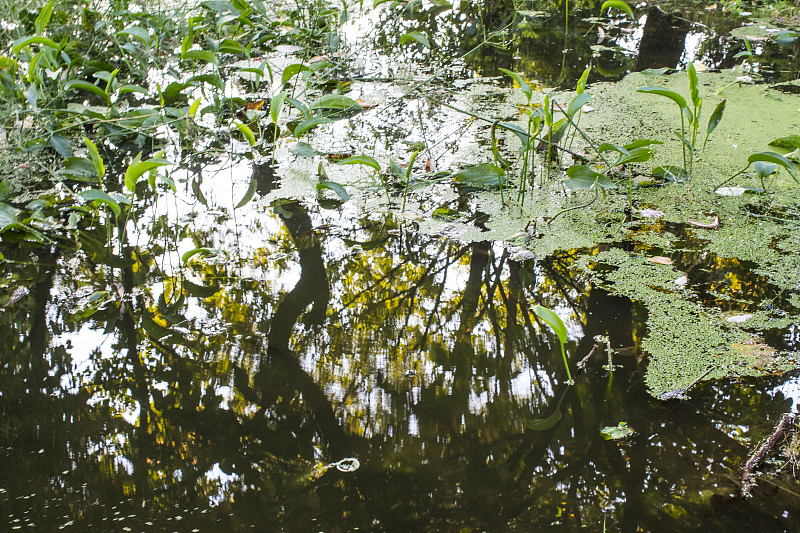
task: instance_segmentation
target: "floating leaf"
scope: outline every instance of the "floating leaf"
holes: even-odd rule
[[[401,36],[400,43],[401,46],[411,41],[415,41],[427,48],[431,48],[430,43],[426,35],[418,31],[411,31]]]
[[[376,159],[370,156],[364,155],[355,156],[349,157],[338,162],[341,165],[356,164],[365,165],[370,167],[378,171],[382,170],[381,169],[380,165]]]
[[[584,165],[576,165],[567,169],[566,172],[570,179],[566,180],[567,186],[572,189],[591,190],[597,185],[604,189],[609,189],[616,188],[616,184],[610,180],[604,175],[595,171],[589,167]]]
[[[631,19],[635,19],[635,16],[631,8],[627,3],[622,0],[606,0],[601,7],[601,13],[608,9],[614,8],[622,11],[626,13]]]
[[[616,426],[608,426],[601,429],[600,432],[601,436],[606,440],[620,440],[631,436],[636,432],[631,428],[630,428],[626,422],[621,422]]]
[[[466,169],[458,173],[454,178],[456,182],[466,185],[488,188],[497,187],[503,184],[505,172],[502,168],[493,164],[486,163],[474,166]]]

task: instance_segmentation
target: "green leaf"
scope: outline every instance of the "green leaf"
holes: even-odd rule
[[[631,150],[642,147],[649,146],[655,144],[664,144],[664,142],[662,141],[651,139],[637,139],[632,142],[623,146],[627,150]]]
[[[640,92],[642,93],[660,95],[668,98],[675,102],[681,109],[688,108],[685,99],[679,94],[671,90],[664,88],[655,86],[653,87],[646,87],[640,88],[635,92]]]
[[[763,152],[752,154],[748,159],[748,163],[751,164],[757,161],[762,161],[779,165],[785,168],[792,173],[796,172],[797,169],[793,163],[782,155],[772,152]]]
[[[567,110],[567,114],[571,119],[592,97],[592,95],[584,93],[582,93],[575,96],[570,103]]]
[[[119,32],[118,31],[118,35],[127,35],[135,38],[142,42],[145,46],[149,48],[152,42],[152,39],[147,29],[140,26],[132,26]]]
[[[95,144],[88,138],[84,138],[84,142],[88,150],[96,171],[98,179],[102,179],[105,173],[105,169],[104,162],[102,158],[99,154],[98,150]]]
[[[616,188],[616,184],[609,179],[604,175],[595,171],[589,167],[584,165],[576,165],[567,169],[566,172],[570,179],[566,181],[568,187],[572,189],[591,190],[597,185],[604,189],[609,189]]]
[[[636,432],[631,428],[630,428],[626,422],[621,422],[616,426],[608,426],[601,429],[600,432],[601,436],[606,440],[620,440],[631,436]]]
[[[37,34],[40,35],[42,34],[44,29],[48,24],[52,14],[55,0],[50,0],[41,10],[39,14],[36,18],[34,22],[35,29]]]
[[[77,89],[85,90],[93,93],[101,97],[105,101],[110,104],[111,102],[109,95],[102,89],[96,85],[84,81],[78,80],[68,80],[64,85],[64,90],[68,90]]]
[[[756,161],[753,165],[757,176],[760,178],[766,178],[773,174],[777,168],[777,164],[763,161]]]
[[[566,327],[560,317],[553,311],[538,304],[534,309],[534,313],[551,327],[558,337],[560,342],[562,345],[567,342],[568,338]]]
[[[251,147],[255,146],[256,139],[254,134],[250,127],[245,124],[239,122],[235,122],[234,124],[244,136]]]
[[[336,193],[343,201],[347,201],[349,199],[349,195],[344,188],[344,187],[337,183],[329,180],[327,180],[317,184],[316,187],[318,191],[326,190],[330,190]]]
[[[553,428],[563,417],[562,413],[560,409],[556,409],[552,414],[545,418],[534,419],[527,424],[528,428],[535,431],[545,431]]]
[[[660,166],[653,169],[652,172],[653,176],[672,182],[685,182],[689,177],[688,173],[682,167],[674,166]]]
[[[360,107],[354,100],[346,96],[337,94],[326,94],[308,106],[311,109],[347,109],[355,107]]]
[[[4,231],[8,226],[18,223],[18,215],[21,211],[9,205],[4,203],[0,203],[0,231]]]
[[[245,54],[246,52],[245,48],[238,42],[232,39],[224,39],[217,48],[218,51],[224,53],[241,54]]]
[[[298,142],[290,149],[291,153],[302,157],[308,158],[312,158],[318,154],[317,150],[313,148],[310,144],[302,142]]]
[[[769,143],[770,146],[774,146],[780,148],[784,148],[790,150],[795,150],[800,148],[800,135],[794,134],[787,136],[776,139]]]
[[[184,253],[181,258],[182,263],[185,264],[189,261],[189,259],[196,255],[200,255],[201,257],[208,256],[214,256],[219,254],[219,250],[212,248],[201,247],[190,250]]]
[[[422,33],[418,31],[411,31],[401,36],[400,45],[402,46],[409,42],[413,41],[417,42],[423,46],[427,48],[431,48],[431,46],[427,36]]]
[[[466,185],[484,188],[492,188],[500,186],[505,182],[504,178],[505,172],[501,167],[489,163],[485,163],[468,168],[458,173],[454,178],[455,182]]]
[[[181,288],[184,293],[197,298],[208,298],[219,292],[221,288],[217,286],[208,286],[196,284],[184,278],[181,282]]]
[[[281,109],[285,100],[287,96],[285,92],[281,91],[274,97],[272,99],[270,103],[270,116],[273,122],[277,125],[280,114]]]
[[[690,94],[692,102],[695,108],[699,108],[702,101],[699,96],[698,82],[698,78],[696,70],[694,64],[690,62],[687,67],[687,73],[689,81],[690,89]]]
[[[706,137],[704,143],[704,147],[707,142],[710,135],[716,128],[722,120],[726,104],[726,100],[724,98],[715,108],[710,117],[708,123],[706,133]],[[800,137],[797,138],[800,140]]]
[[[244,206],[249,203],[254,196],[257,190],[258,180],[253,176],[250,181],[248,189],[244,195],[237,204],[234,209],[237,209]]]
[[[607,9],[615,8],[620,10],[626,13],[631,19],[635,20],[635,16],[631,8],[627,3],[622,0],[606,0],[601,7],[601,14]]]
[[[587,83],[589,75],[591,71],[591,66],[589,64],[583,72],[576,85],[576,93],[579,95],[584,93]]]
[[[281,78],[281,84],[285,84],[293,77],[301,72],[312,70],[308,66],[300,63],[294,63],[296,64],[291,64],[284,68]]]
[[[368,166],[378,171],[382,170],[381,169],[380,165],[376,159],[370,156],[364,155],[358,155],[349,157],[338,162],[340,165],[357,164]]]
[[[325,124],[335,122],[327,117],[317,116],[308,118],[302,121],[295,127],[294,132],[294,136],[298,138],[311,129],[321,124]]]
[[[55,49],[59,48],[58,44],[48,38],[34,35],[35,36],[26,36],[16,40],[12,44],[12,55],[17,56],[22,49],[32,44],[40,44]]]
[[[216,65],[218,64],[218,60],[216,56],[213,52],[206,50],[199,49],[197,50],[189,50],[182,54],[181,59],[184,60],[193,60],[191,59],[202,61]]]
[[[103,191],[94,189],[78,192],[78,196],[85,200],[94,202],[95,207],[101,204],[104,204],[108,206],[114,214],[115,218],[119,217],[121,213],[121,209],[117,201],[116,201]]]
[[[127,84],[119,87],[117,92],[120,94],[131,93],[135,93],[133,92],[144,94],[148,94],[148,90],[140,85]]]
[[[145,173],[159,167],[173,164],[173,163],[165,159],[158,157],[149,159],[145,161],[141,161],[141,151],[134,159],[128,167],[125,173],[124,178],[125,187],[133,193],[139,178]]]
[[[528,101],[530,102],[532,95],[532,89],[528,83],[524,81],[520,75],[509,70],[503,68],[499,68],[500,71],[503,72],[512,78],[512,79],[520,88],[526,96]]]
[[[73,156],[73,152],[70,144],[68,140],[62,136],[56,134],[52,134],[48,141],[48,144],[55,149],[58,154],[62,156],[62,158],[66,159]]]
[[[674,135],[678,138],[678,140],[679,138],[689,151],[691,154],[694,150],[694,148],[691,142],[685,137],[682,134],[675,130]]]

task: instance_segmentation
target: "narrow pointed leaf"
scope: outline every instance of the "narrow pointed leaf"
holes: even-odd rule
[[[234,209],[240,208],[248,204],[254,196],[257,190],[257,180],[254,176],[250,181],[248,189],[245,194],[240,200],[237,204]]]
[[[294,132],[294,136],[298,138],[311,129],[321,124],[331,123],[335,122],[327,117],[317,116],[308,118],[302,121],[295,127]]]
[[[88,150],[96,171],[98,179],[102,179],[105,173],[105,168],[104,163],[102,158],[99,154],[98,150],[95,144],[89,139],[85,137],[84,142]]]
[[[250,127],[243,123],[235,122],[234,124],[244,136],[251,147],[255,146],[256,140],[255,135]]]
[[[78,196],[87,201],[91,201],[98,205],[103,204],[109,206],[115,217],[119,217],[121,213],[121,209],[118,203],[106,193],[102,191],[94,189],[78,192]]]
[[[635,19],[635,16],[631,8],[627,3],[622,0],[606,0],[601,7],[601,13],[608,9],[613,8],[618,9],[626,13],[631,19]]]
[[[102,89],[96,85],[80,80],[69,80],[64,85],[64,90],[85,90],[93,93],[102,98],[107,103],[111,103],[109,95]]]
[[[364,155],[355,156],[349,157],[338,162],[340,165],[357,164],[368,166],[378,171],[382,170],[381,169],[380,165],[376,159],[370,156]]]
[[[671,90],[665,88],[659,87],[645,87],[637,89],[637,91],[642,93],[660,95],[668,98],[675,102],[681,109],[687,108],[686,100],[679,94]]]
[[[538,304],[534,309],[534,313],[551,327],[558,337],[561,343],[564,344],[567,342],[568,338],[566,327],[561,319],[556,313],[549,309]]]
[[[567,114],[571,119],[592,97],[592,95],[583,93],[574,97],[570,103],[567,110]]]
[[[528,101],[530,101],[532,97],[532,89],[529,84],[522,79],[518,74],[511,71],[503,68],[499,68],[500,71],[508,75],[520,88],[527,97]]]

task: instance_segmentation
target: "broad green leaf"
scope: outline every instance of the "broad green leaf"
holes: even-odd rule
[[[632,142],[623,146],[627,150],[631,150],[642,147],[649,146],[655,144],[664,144],[664,142],[662,141],[651,139],[637,139]]]
[[[505,171],[500,167],[493,164],[485,163],[468,168],[458,173],[454,178],[455,182],[470,186],[485,188],[491,188],[501,186],[505,181],[504,177]]]
[[[361,108],[354,100],[344,95],[334,94],[326,94],[308,106],[311,109],[347,109],[355,107]]]
[[[127,84],[119,87],[117,92],[120,94],[131,93],[135,93],[133,92],[144,94],[148,94],[148,90],[140,85]]]
[[[143,43],[147,47],[151,47],[152,39],[147,29],[140,26],[132,26],[119,32],[118,31],[118,35],[128,35],[137,39]]]
[[[567,110],[567,114],[571,119],[592,97],[592,95],[584,93],[582,93],[575,96],[570,103]]]
[[[273,123],[277,124],[283,104],[287,96],[285,92],[281,90],[277,95],[273,97],[270,103],[270,116],[273,122]]]
[[[637,92],[660,95],[668,98],[675,102],[681,109],[688,108],[685,99],[679,94],[671,90],[664,88],[655,86],[653,87],[645,87],[637,89],[636,93]]]
[[[294,145],[290,151],[294,154],[303,157],[308,158],[312,158],[318,154],[317,150],[313,148],[309,143],[299,142]]]
[[[121,213],[121,209],[118,203],[106,193],[102,190],[91,189],[78,193],[78,196],[85,200],[94,202],[95,207],[101,204],[107,205],[111,210],[117,219]]]
[[[344,187],[337,183],[329,180],[327,180],[317,184],[316,187],[319,192],[326,189],[335,192],[343,201],[347,201],[349,199],[349,195],[344,188]]]
[[[307,105],[295,98],[287,97],[286,102],[293,106],[301,112],[305,118],[311,118],[311,113]]]
[[[13,207],[9,205],[4,203],[0,203],[0,231],[4,230],[10,225],[18,223],[18,217],[20,210]]]
[[[724,98],[715,108],[710,117],[708,123],[706,133],[706,137],[704,143],[704,147],[707,142],[710,135],[716,128],[722,120],[726,104],[726,100]]]
[[[584,93],[587,83],[589,75],[591,71],[591,66],[589,64],[583,72],[576,85],[576,93],[579,95]]]
[[[141,162],[141,151],[134,159],[128,167],[125,173],[124,178],[125,187],[133,193],[139,178],[145,173],[162,166],[171,165],[173,164],[169,161],[160,157],[152,158]]]
[[[78,80],[68,80],[64,85],[64,90],[78,89],[85,90],[93,93],[101,97],[105,102],[110,104],[111,102],[109,95],[102,89],[96,85],[84,81]]]
[[[567,342],[568,338],[566,327],[561,319],[556,313],[549,309],[538,304],[534,309],[534,313],[548,324],[557,335],[561,344],[563,345]]]
[[[9,58],[5,56],[0,56],[0,69],[7,69],[16,68],[19,64],[15,59]]]
[[[690,177],[683,167],[673,166],[660,166],[653,169],[652,172],[653,176],[672,182],[683,182]]]
[[[793,134],[777,139],[776,139],[769,143],[770,146],[774,146],[780,148],[784,148],[790,150],[795,150],[800,148],[800,135]]]
[[[591,190],[597,185],[604,189],[609,189],[616,188],[616,184],[609,179],[604,175],[595,171],[589,167],[584,165],[576,165],[567,169],[566,172],[570,179],[566,181],[568,187],[572,189]]]
[[[298,138],[311,129],[321,124],[331,123],[335,122],[327,117],[317,116],[308,118],[302,121],[295,127],[294,132],[294,136]]]
[[[281,84],[284,84],[300,72],[308,71],[312,70],[308,66],[300,63],[294,63],[296,64],[291,64],[284,68],[281,78]]]
[[[244,136],[251,147],[255,146],[256,139],[254,134],[250,127],[245,124],[239,122],[235,122],[234,124]]]
[[[55,0],[51,0],[41,8],[39,15],[35,18],[34,24],[37,35],[41,35],[49,22],[52,14]]]
[[[600,432],[601,436],[606,440],[620,440],[628,437],[634,434],[636,432],[631,428],[630,428],[626,422],[621,422],[616,426],[608,426],[601,429]]]
[[[58,44],[46,37],[34,35],[35,36],[28,36],[15,40],[12,44],[12,55],[16,56],[24,48],[32,44],[40,44],[54,49],[58,49]]]
[[[181,59],[184,60],[193,60],[191,59],[202,61],[216,65],[218,64],[218,60],[216,56],[213,52],[206,50],[199,49],[197,50],[189,50],[182,54]]]
[[[186,80],[187,85],[200,86],[205,83],[206,83],[216,88],[221,91],[224,91],[224,82],[218,74],[212,73],[214,74],[204,74],[196,75],[191,77]]]
[[[220,52],[225,53],[238,54],[242,54],[247,53],[245,49],[239,42],[232,39],[225,39],[218,45],[217,50]]]
[[[73,156],[73,152],[70,144],[68,140],[62,136],[56,134],[52,134],[47,143],[54,148],[58,154],[62,156],[65,159]]]
[[[606,0],[601,7],[601,14],[607,9],[615,8],[620,10],[626,13],[631,19],[635,20],[635,16],[631,8],[627,3],[622,0]]]
[[[798,170],[790,160],[779,154],[772,152],[762,152],[753,154],[748,159],[748,163],[751,164],[757,161],[762,161],[779,165],[785,168],[792,173],[796,172]]]
[[[618,165],[633,163],[638,163],[647,161],[653,157],[653,151],[648,148],[640,147],[629,150],[627,154],[621,156],[616,163]]]
[[[209,298],[220,291],[222,287],[216,286],[208,286],[196,284],[184,278],[181,282],[181,287],[182,291],[191,296],[198,298]]]
[[[779,45],[784,46],[788,46],[793,44],[797,41],[798,37],[798,33],[796,31],[786,30],[781,30],[775,37],[775,42]]]
[[[199,247],[186,252],[183,254],[181,260],[183,264],[186,264],[190,259],[196,255],[205,256],[214,256],[219,254],[219,250],[213,248]]]
[[[376,159],[370,156],[364,155],[358,155],[349,157],[338,162],[340,165],[357,164],[368,166],[378,171],[382,170],[381,169],[380,165]]]
[[[530,102],[532,95],[532,89],[528,83],[523,80],[521,76],[509,70],[503,68],[499,68],[500,71],[508,75],[520,88],[526,96],[528,101]]]
[[[248,204],[254,196],[257,190],[258,180],[253,176],[250,181],[248,189],[240,200],[237,204],[234,209],[240,208]]]
[[[84,138],[84,142],[88,150],[96,171],[98,179],[102,179],[105,173],[105,169],[104,162],[95,144],[88,138]]]
[[[775,172],[777,168],[777,164],[769,162],[761,161],[755,161],[753,164],[754,169],[758,177],[763,179],[768,177]]]
[[[418,31],[411,31],[401,36],[400,43],[401,46],[409,42],[414,41],[419,43],[427,48],[431,48],[431,46],[428,37],[422,33]]]

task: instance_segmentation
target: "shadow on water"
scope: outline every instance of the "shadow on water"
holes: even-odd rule
[[[4,295],[0,411],[3,416],[0,451],[4,463],[16,465],[0,474],[2,520],[23,530],[207,530],[211,528],[316,531],[518,530],[600,528],[624,531],[724,531],[746,523],[765,531],[796,530],[800,503],[794,482],[764,478],[750,500],[739,497],[740,468],[753,443],[770,432],[780,414],[792,409],[791,376],[701,383],[686,401],[658,401],[648,394],[641,379],[647,362],[635,347],[645,329],[642,307],[591,285],[576,264],[580,251],[538,260],[511,261],[509,252],[491,243],[460,244],[419,235],[392,218],[372,216],[328,226],[317,208],[294,201],[275,203],[273,221],[283,228],[272,242],[265,243],[246,277],[213,260],[195,266],[204,281],[172,294],[166,277],[161,299],[154,286],[136,287],[137,267],[123,265],[121,278],[44,250],[20,250],[15,260],[39,256],[35,265],[18,264],[11,287],[28,287],[27,294]],[[556,338],[532,313],[538,303],[558,310],[568,326],[571,365],[590,351],[596,335],[608,335],[616,352],[614,373],[607,373],[605,355],[594,355],[572,388],[567,386]],[[62,289],[90,284],[118,284],[107,308],[87,315]],[[623,441],[604,440],[599,430],[625,421],[635,434]]]

